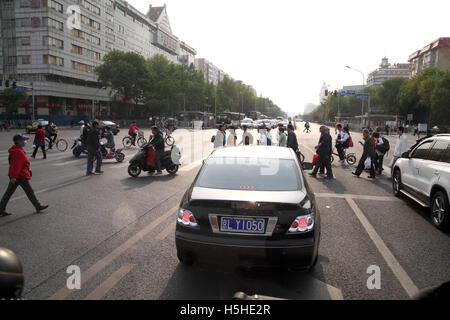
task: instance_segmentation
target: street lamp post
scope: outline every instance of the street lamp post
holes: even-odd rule
[[[363,79],[363,90],[365,87],[365,76],[363,72],[359,70],[353,68],[349,66],[347,66],[345,67],[351,70],[355,71],[361,74]],[[364,109],[364,99],[360,100],[362,101],[362,106],[361,119],[361,123],[363,126]]]

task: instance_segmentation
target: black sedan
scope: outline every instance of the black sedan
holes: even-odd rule
[[[304,164],[302,168],[295,154],[290,148],[254,146],[216,149],[204,163],[197,177],[182,199],[177,219],[176,236],[177,255],[180,262],[188,265],[198,263],[253,267],[287,267],[298,270],[311,269],[317,261],[320,234],[320,217],[316,208],[314,195],[309,188],[303,173],[303,169],[311,169],[313,164]]]

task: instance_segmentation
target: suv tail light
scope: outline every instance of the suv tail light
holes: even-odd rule
[[[288,233],[303,233],[310,232],[314,227],[314,219],[313,215],[304,215],[306,216],[301,216],[296,218],[290,227]]]
[[[182,209],[180,209],[178,215],[178,217],[177,222],[181,225],[186,227],[190,227],[194,228],[198,227],[198,225],[193,213],[188,210]]]

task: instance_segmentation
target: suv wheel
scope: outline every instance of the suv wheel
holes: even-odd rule
[[[450,213],[448,196],[442,191],[438,191],[433,194],[431,205],[431,216],[432,222],[437,228],[441,229],[445,229],[448,227],[450,218],[449,219]]]
[[[396,197],[400,197],[402,194],[400,190],[401,190],[401,175],[400,170],[396,169],[394,172],[393,177],[393,192]]]

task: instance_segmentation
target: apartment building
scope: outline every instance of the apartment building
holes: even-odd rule
[[[442,37],[425,46],[423,49],[416,51],[410,55],[409,59],[410,65],[410,76],[411,78],[421,73],[425,69],[432,67],[436,67],[442,70],[450,70],[450,37]]]

